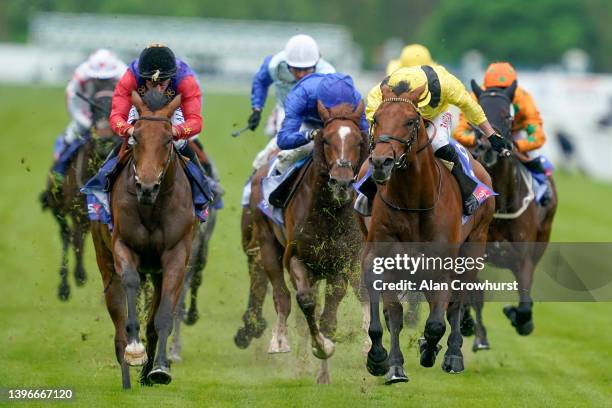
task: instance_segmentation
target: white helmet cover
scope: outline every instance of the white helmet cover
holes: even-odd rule
[[[114,53],[106,49],[99,49],[90,55],[84,66],[85,73],[88,77],[98,79],[109,79],[117,77],[123,74],[127,67]]]
[[[314,67],[320,59],[320,55],[318,46],[316,42],[311,36],[300,34],[290,38],[285,47],[285,55],[287,64],[291,67],[300,68],[307,68]]]

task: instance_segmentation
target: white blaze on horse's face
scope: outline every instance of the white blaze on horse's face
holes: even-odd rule
[[[340,159],[342,160],[346,159],[344,157],[346,141],[347,136],[351,133],[351,131],[350,127],[346,126],[340,126],[338,130],[338,134],[341,140],[341,155]]]

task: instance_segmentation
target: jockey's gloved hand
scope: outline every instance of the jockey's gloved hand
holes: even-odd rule
[[[308,134],[308,139],[310,140],[314,140],[315,138],[321,130],[322,129],[312,129]]]
[[[496,152],[501,153],[505,151],[511,151],[512,149],[512,144],[507,140],[497,133],[493,133],[488,139],[492,147]]]
[[[261,110],[255,109],[254,108],[251,114],[248,119],[248,126],[250,130],[254,131],[258,126],[261,120]]]

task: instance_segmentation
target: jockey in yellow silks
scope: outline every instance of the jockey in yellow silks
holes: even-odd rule
[[[428,65],[432,66],[435,64],[428,49],[424,46],[419,44],[411,44],[404,47],[402,50],[399,58],[390,60],[386,69],[386,75],[389,75],[399,68],[403,68],[415,66]]]
[[[432,146],[435,156],[454,164],[451,172],[458,182],[462,194],[464,214],[471,215],[478,207],[479,203],[473,193],[476,186],[475,181],[465,172],[456,150],[449,142],[452,128],[452,116],[449,110],[449,105],[455,105],[462,111],[468,122],[479,128],[489,140],[493,148],[500,153],[511,149],[511,145],[492,128],[479,104],[472,97],[459,80],[440,65],[424,65],[397,69],[385,79],[389,86],[393,89],[402,82],[407,83],[410,90],[424,86],[424,90],[417,105],[418,111],[423,118],[432,121],[435,128],[435,137],[432,142]],[[372,125],[374,114],[382,101],[381,82],[371,89],[367,97],[366,114],[368,120]],[[433,134],[434,129],[430,127],[427,133]]]

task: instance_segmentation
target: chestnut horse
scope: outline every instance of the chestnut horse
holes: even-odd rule
[[[283,231],[269,220],[257,206],[262,199],[261,180],[268,172],[266,165],[253,176],[250,212],[243,214],[243,246],[248,256],[251,285],[249,308],[244,317],[245,327],[240,329],[235,337],[236,345],[247,347],[251,338],[260,336],[265,326],[260,310],[265,296],[265,286],[260,270],[264,270],[273,287],[273,296],[277,317],[268,353],[288,352],[290,348],[287,336],[287,320],[291,307],[290,295],[284,279],[283,266],[289,271],[291,282],[296,290],[296,300],[306,319],[310,333],[313,355],[322,360],[317,382],[326,384],[330,381],[327,361],[335,351],[333,340],[337,324],[337,310],[345,294],[349,277],[357,270],[361,239],[351,204],[353,196],[352,184],[359,168],[367,153],[367,139],[359,126],[364,108],[363,100],[355,110],[345,103],[327,110],[319,100],[318,110],[325,127],[315,135],[312,163],[301,168],[300,181],[284,212],[285,227]],[[315,310],[317,302],[316,281],[326,279],[325,304],[318,322]],[[248,225],[252,220],[252,230]],[[253,288],[261,289],[254,293]]]
[[[519,335],[528,335],[534,330],[532,314],[533,302],[530,294],[534,271],[545,250],[550,238],[553,221],[557,206],[557,195],[553,178],[548,177],[552,190],[552,199],[544,206],[538,204],[532,195],[529,201],[529,187],[519,172],[521,161],[526,162],[530,159],[514,149],[510,157],[499,157],[487,143],[478,139],[479,143],[475,151],[476,156],[492,177],[494,190],[500,194],[496,202],[496,211],[488,232],[488,261],[497,267],[510,269],[517,279],[519,290],[519,307],[509,306],[504,307],[504,312]],[[516,82],[506,89],[497,89],[483,90],[472,80],[472,88],[489,120],[502,136],[512,141],[512,119],[510,109],[516,88]],[[482,323],[480,302],[472,302],[476,315],[476,334],[474,350],[480,344],[488,344],[485,331],[481,329]],[[532,242],[541,244],[528,245]]]
[[[488,198],[463,226],[462,223],[462,206],[459,188],[454,178],[444,165],[435,158],[423,119],[415,107],[425,87],[409,90],[409,84],[400,83],[393,90],[386,84],[381,85],[383,100],[375,113],[371,137],[370,164],[373,168],[373,177],[379,186],[373,202],[371,219],[367,228],[367,238],[362,257],[362,279],[368,291],[370,303],[370,318],[369,333],[372,345],[367,357],[367,369],[373,375],[384,375],[387,384],[409,381],[403,369],[404,360],[400,347],[399,336],[403,326],[402,307],[396,292],[375,290],[372,265],[375,257],[393,256],[402,243],[439,243],[452,256],[480,257],[484,254],[488,225],[493,216],[494,201]],[[446,329],[444,313],[452,327],[442,368],[449,373],[463,372],[464,367],[461,346],[460,322],[464,293],[442,289],[423,291],[431,309],[424,328],[424,338],[419,341],[421,366],[432,367],[440,348],[438,344]],[[439,282],[448,283],[459,278],[464,281],[474,281],[476,270],[473,268],[458,276],[453,270],[437,270]],[[382,295],[385,314],[391,339],[391,348],[388,355],[382,343],[383,330],[379,314],[379,301]],[[475,173],[482,182],[490,186],[490,178],[481,165],[472,160]]]
[[[92,114],[92,127],[90,136],[70,161],[62,185],[56,188],[50,187],[47,201],[43,205],[43,209],[50,208],[60,228],[60,235],[62,242],[62,253],[60,271],[60,283],[58,287],[58,296],[60,300],[65,301],[69,299],[71,290],[68,281],[68,249],[72,245],[75,257],[74,275],[77,286],[83,285],[86,280],[86,274],[83,264],[83,254],[85,237],[89,229],[86,198],[79,192],[85,181],[92,177],[115,145],[120,143],[120,137],[113,134],[109,121],[112,94],[112,90],[97,91],[90,102]],[[50,186],[53,183],[50,176]]]
[[[150,90],[141,98],[136,92],[132,92],[132,102],[139,112],[139,118],[135,124],[133,137],[132,156],[120,172],[111,190],[111,204],[114,228],[111,236],[106,225],[96,222],[91,224],[98,265],[102,276],[107,307],[115,327],[115,349],[117,359],[121,366],[123,388],[130,388],[129,365],[136,366],[143,365],[140,378],[142,384],[168,384],[171,380],[169,364],[166,352],[167,341],[172,329],[174,311],[180,295],[197,220],[193,209],[190,184],[181,166],[181,161],[173,143],[170,118],[180,103],[180,95],[168,103],[164,95],[155,90]],[[146,272],[152,281],[154,292],[146,328],[146,350],[140,339],[140,329],[137,310],[137,297]]]

